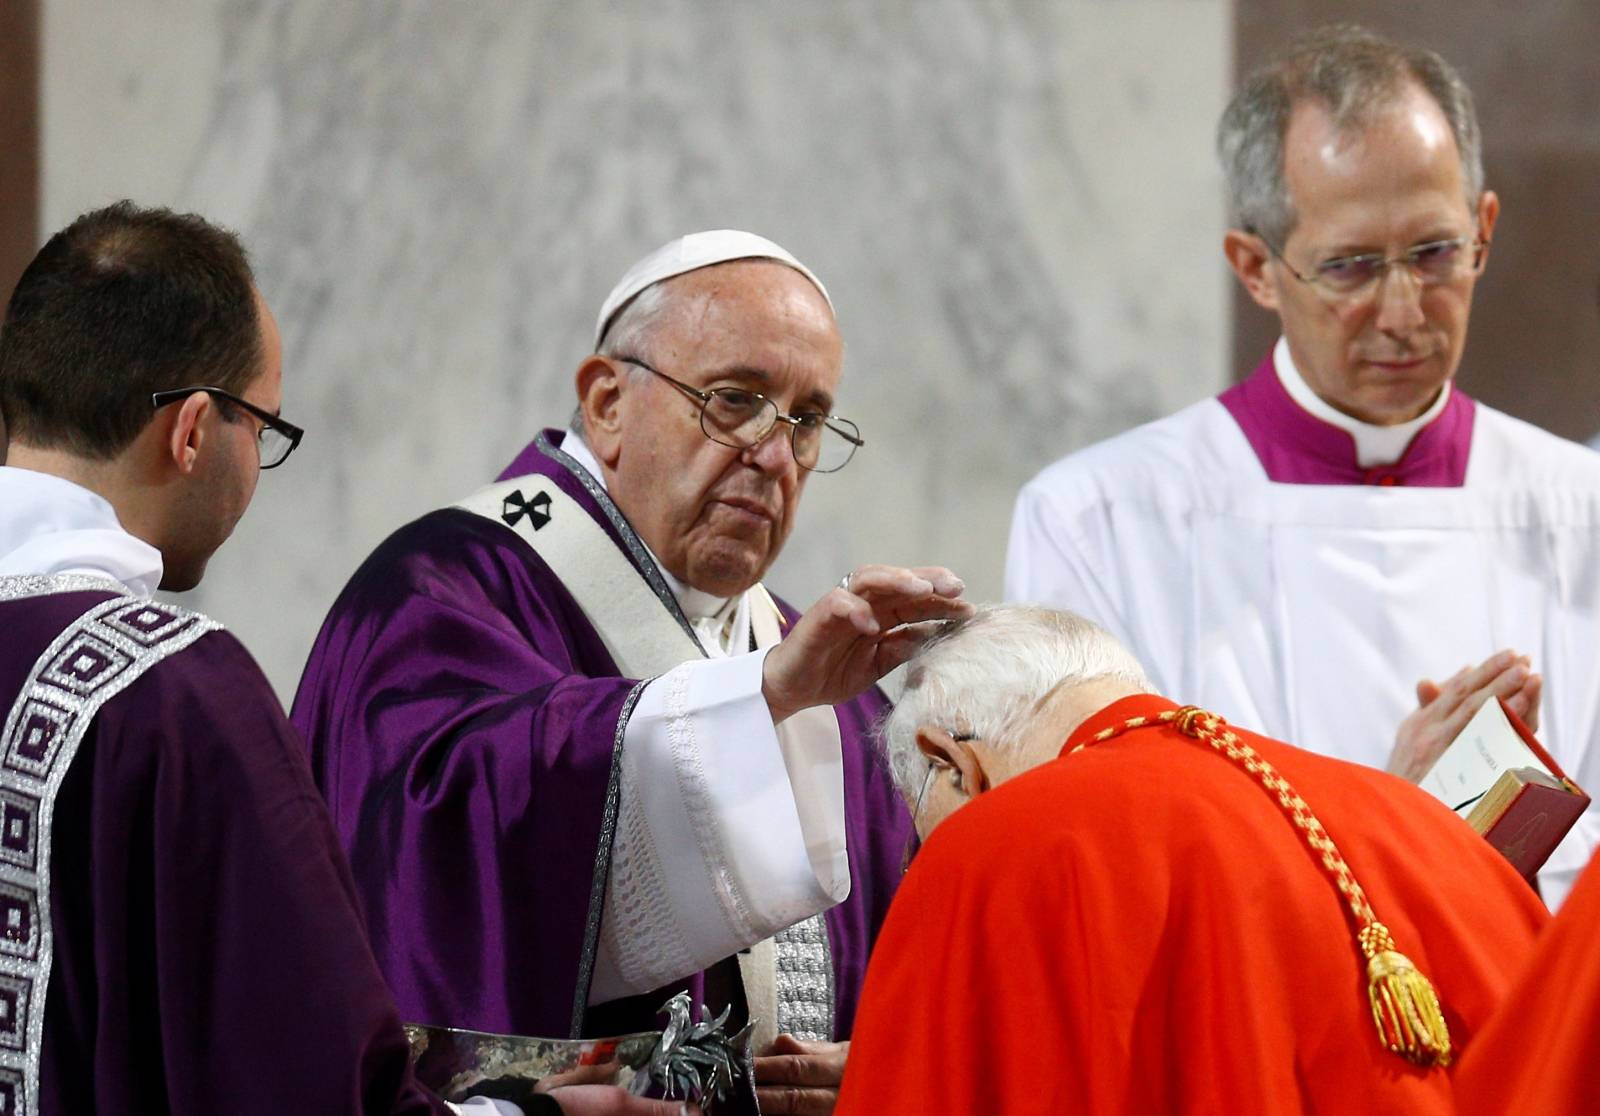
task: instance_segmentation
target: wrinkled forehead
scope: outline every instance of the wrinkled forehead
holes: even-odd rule
[[[836,329],[831,302],[804,274],[779,261],[764,259],[744,259],[711,265],[664,280],[660,283],[663,302],[693,307],[708,312],[714,308],[739,310],[771,318],[775,321],[790,320],[802,326],[810,319],[825,321],[830,328]]]
[[[662,360],[672,360],[702,370],[731,369],[744,366],[774,375],[802,375],[818,380],[817,386],[831,393],[837,382],[842,362],[843,344],[830,304],[802,274],[781,263],[765,260],[741,260],[703,268],[663,282],[661,315],[651,338],[651,348]]]
[[[1340,122],[1327,107],[1313,100],[1297,103],[1290,120],[1283,151],[1285,183],[1297,223],[1378,213],[1402,222],[1457,215],[1469,207],[1461,155],[1447,119],[1432,98],[1420,90],[1362,117]]]

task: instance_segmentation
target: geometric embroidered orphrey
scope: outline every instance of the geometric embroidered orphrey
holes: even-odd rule
[[[833,1037],[834,1013],[834,972],[824,916],[816,915],[774,935],[776,970],[777,1030],[805,1041],[831,1041]]]
[[[0,1116],[34,1116],[38,1111],[39,1070],[44,1008],[52,961],[49,859],[55,798],[80,744],[99,708],[153,665],[221,625],[198,613],[131,595],[119,582],[75,575],[0,577],[0,601],[88,589],[108,589],[120,595],[91,607],[52,642],[34,664],[0,731]]]

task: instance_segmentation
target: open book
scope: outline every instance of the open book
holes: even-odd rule
[[[1530,881],[1591,801],[1588,796],[1569,779],[1521,721],[1498,700],[1486,702],[1421,781],[1421,787],[1457,811]]]

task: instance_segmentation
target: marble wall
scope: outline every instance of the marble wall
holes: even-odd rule
[[[194,600],[240,634],[287,698],[324,611],[354,566],[390,529],[489,480],[540,426],[564,423],[598,302],[632,259],[673,235],[699,227],[748,227],[782,242],[822,274],[837,300],[848,353],[839,410],[860,422],[869,446],[846,471],[811,483],[795,534],[770,583],[805,603],[861,561],[944,562],[963,572],[975,597],[998,596],[1012,499],[1020,483],[1057,456],[1213,392],[1226,378],[1228,282],[1220,255],[1221,195],[1209,139],[1230,79],[1229,5],[1219,0],[927,0],[918,4],[666,2],[202,0],[43,1],[43,225],[52,231],[83,210],[123,196],[202,212],[242,232],[285,335],[285,416],[309,429],[290,465],[263,476],[255,504]]]

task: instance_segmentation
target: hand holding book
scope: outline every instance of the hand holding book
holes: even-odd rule
[[[1465,667],[1440,684],[1426,678],[1416,684],[1418,708],[1400,724],[1387,770],[1418,783],[1487,700],[1504,699],[1510,710],[1536,733],[1543,678],[1532,671],[1531,660],[1508,649],[1498,652],[1476,666]]]
[[[1505,701],[1486,701],[1420,782],[1421,787],[1457,811],[1530,881],[1588,805],[1590,797],[1574,784]]]

